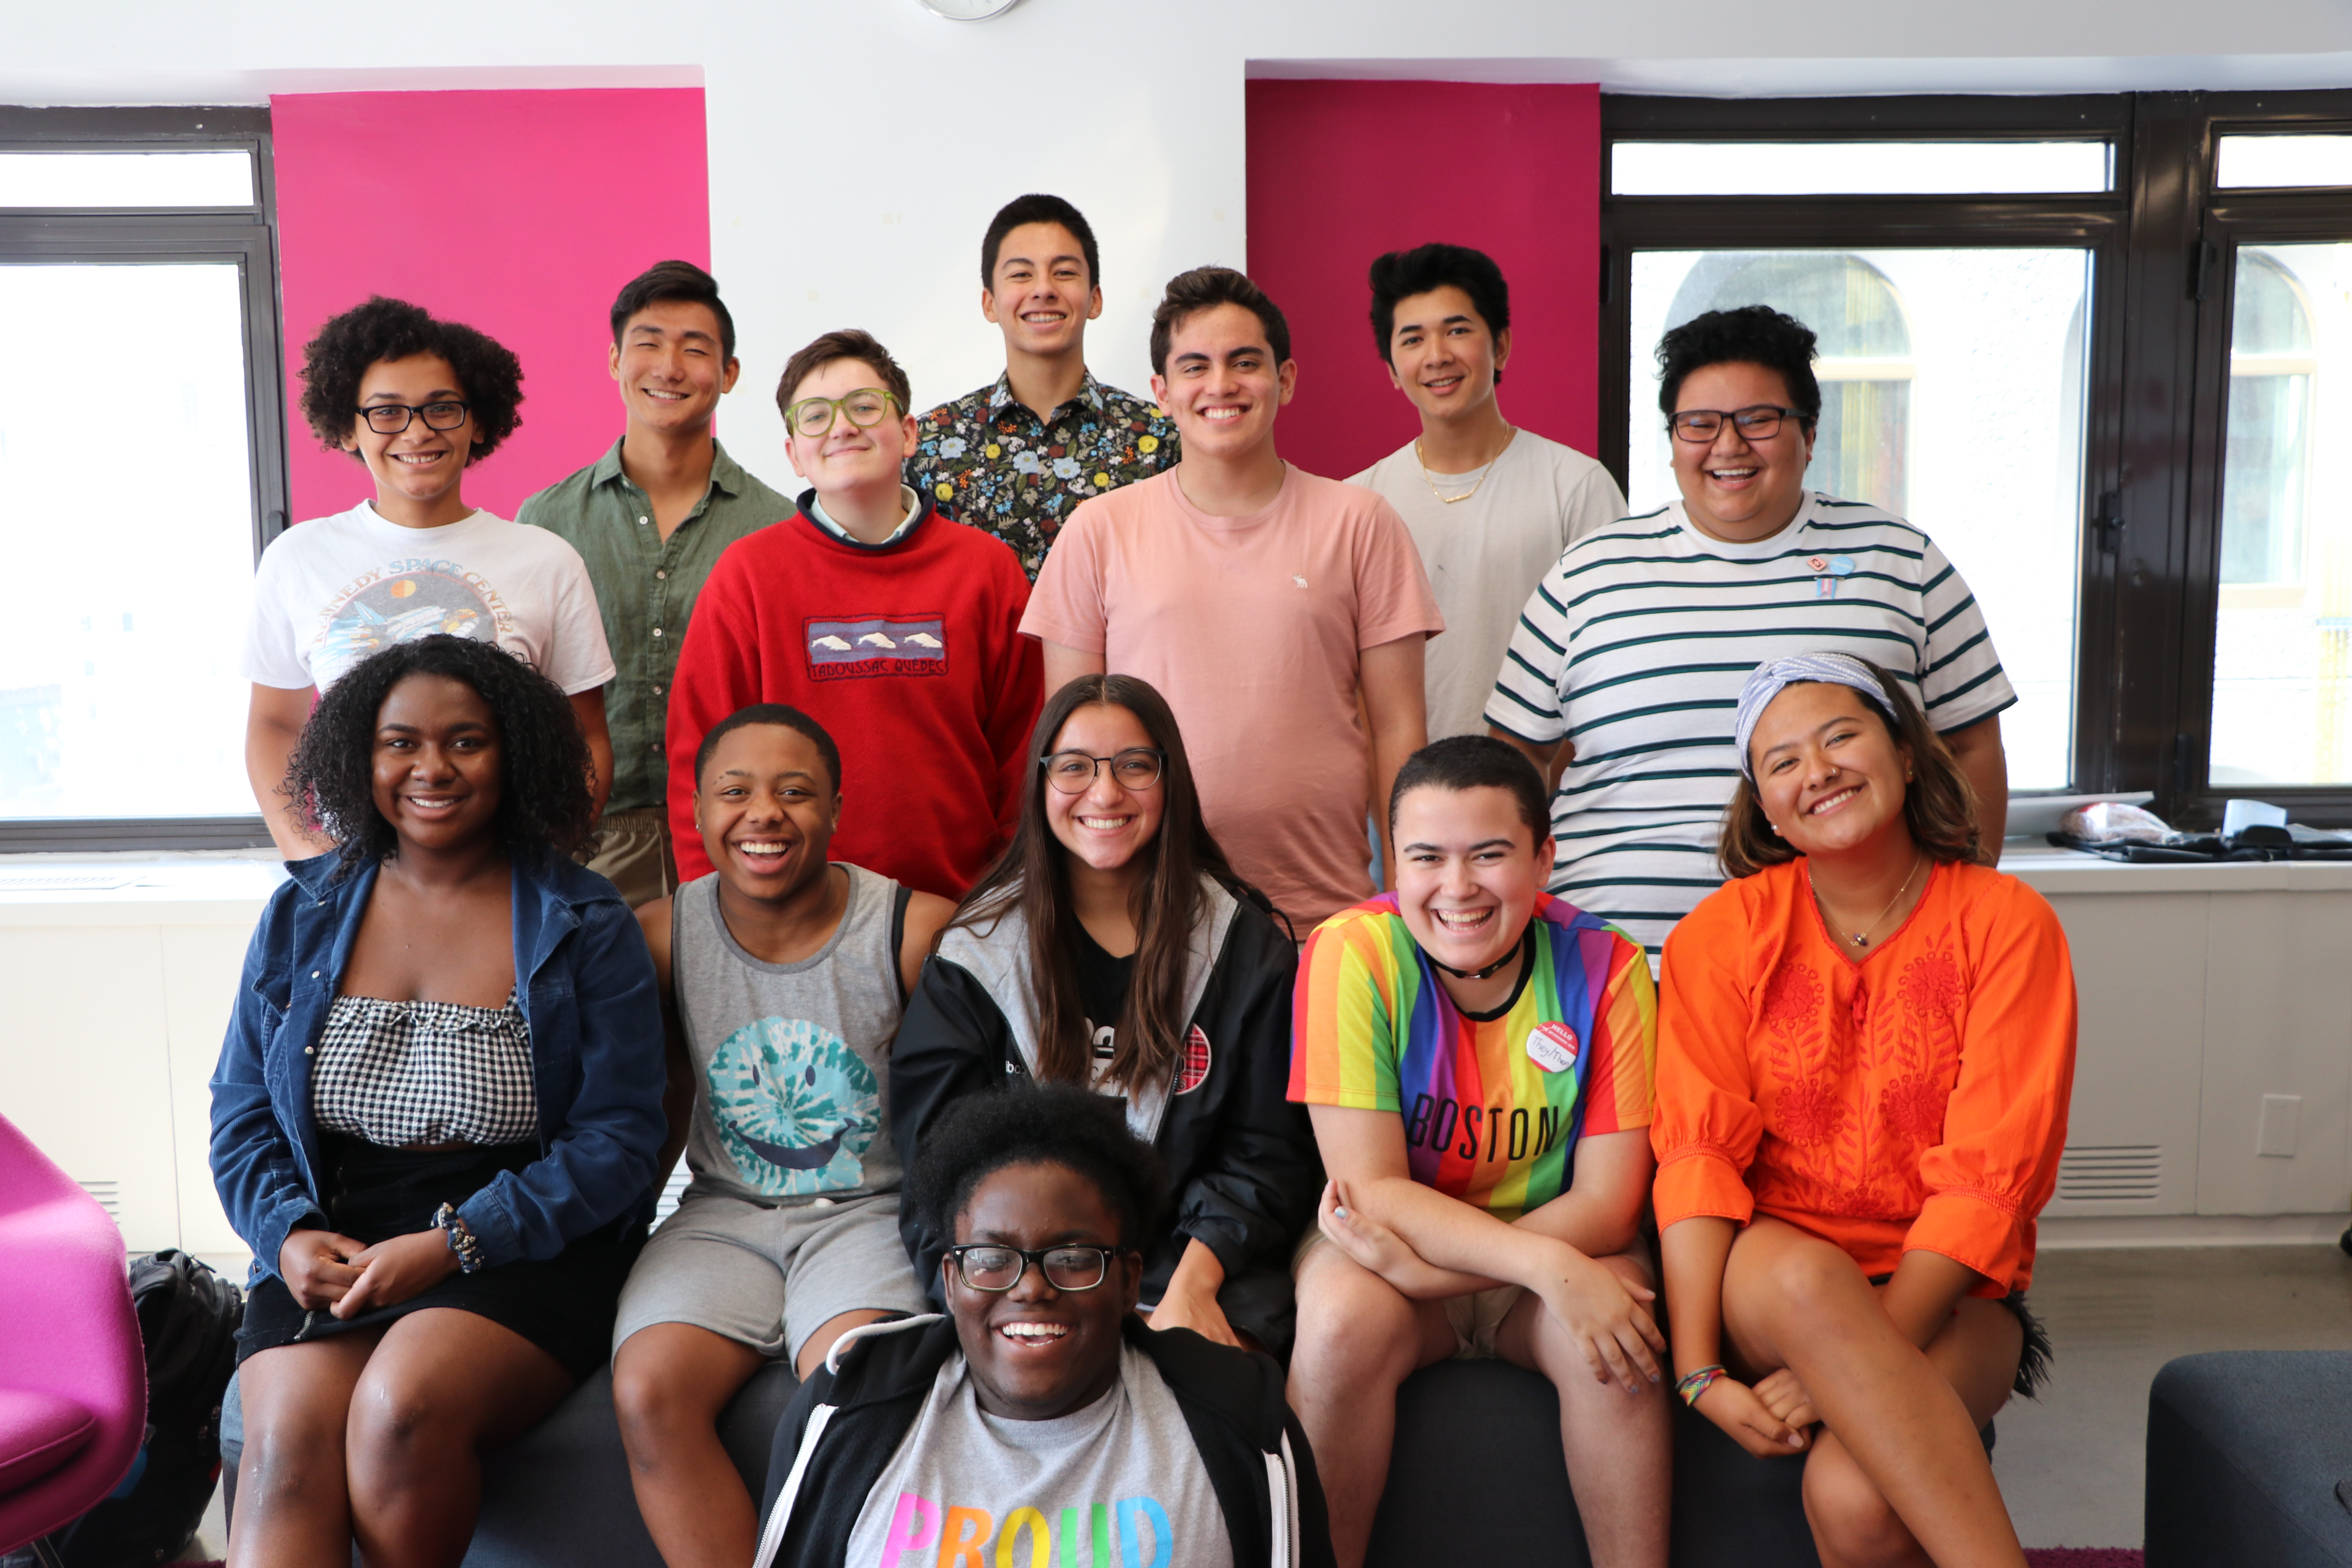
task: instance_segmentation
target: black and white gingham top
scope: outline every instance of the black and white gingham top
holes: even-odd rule
[[[492,1145],[533,1141],[539,1132],[528,1023],[511,992],[503,1008],[347,995],[334,998],[320,1043],[312,1086],[314,1115],[320,1126],[389,1148],[454,1143]]]

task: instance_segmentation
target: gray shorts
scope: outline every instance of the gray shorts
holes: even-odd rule
[[[688,1323],[753,1348],[771,1358],[797,1353],[811,1333],[841,1313],[867,1309],[914,1313],[930,1310],[915,1280],[898,1227],[898,1193],[773,1206],[689,1189],[677,1208],[650,1237],[621,1292],[613,1340],[614,1351],[636,1331],[660,1323]]]

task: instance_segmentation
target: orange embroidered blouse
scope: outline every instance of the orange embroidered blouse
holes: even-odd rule
[[[1998,1297],[2030,1283],[2039,1212],[2053,1194],[2068,1112],[2076,1036],[2075,993],[2064,933],[2046,900],[2016,879],[1977,865],[1937,864],[1918,906],[1891,938],[1864,952],[1833,939],[1824,928],[1800,859],[1722,886],[1679,923],[1664,945],[1656,1086],[1654,1207],[1661,1229],[1693,1215],[1726,1216],[1744,1225],[1759,1211],[1842,1246],[1870,1276],[1891,1272],[1909,1248],[1945,1254],[1990,1279],[1975,1294]]]

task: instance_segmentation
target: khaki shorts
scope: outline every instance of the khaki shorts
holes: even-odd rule
[[[1505,1319],[1527,1290],[1518,1285],[1506,1285],[1444,1300],[1441,1304],[1454,1341],[1454,1359],[1475,1360],[1497,1358],[1495,1337]],[[1310,1252],[1319,1247],[1332,1245],[1318,1227],[1309,1227],[1293,1254],[1292,1271],[1296,1279]]]
[[[600,819],[583,864],[611,880],[633,910],[674,892],[678,884],[666,811],[658,807],[606,812]]]

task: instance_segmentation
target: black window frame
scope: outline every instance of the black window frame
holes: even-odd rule
[[[1631,253],[1638,248],[1891,248],[1913,246],[2085,245],[2092,250],[2078,586],[2073,791],[2154,790],[2158,809],[2181,826],[2213,825],[2231,795],[2260,795],[2314,825],[2352,825],[2352,786],[2217,788],[2207,778],[2220,555],[2220,479],[2234,245],[2246,238],[2352,237],[2352,192],[2214,190],[2214,158],[2224,132],[2352,130],[2352,92],[2330,91],[1723,100],[1602,95],[1601,460],[1624,483],[1631,401]],[[2106,194],[2008,195],[1620,196],[1611,193],[1611,151],[1617,141],[2042,141],[2102,139],[2113,145],[2112,184]]]
[[[267,108],[205,106],[161,108],[0,108],[0,152],[123,152],[140,149],[239,148],[252,158],[255,200],[245,207],[0,208],[0,263],[67,262],[142,264],[233,259],[239,268],[243,300],[254,559],[286,527],[289,487],[285,447],[284,370],[270,120]],[[95,817],[0,820],[0,853],[241,848],[272,842],[259,812],[249,815],[169,818]]]

